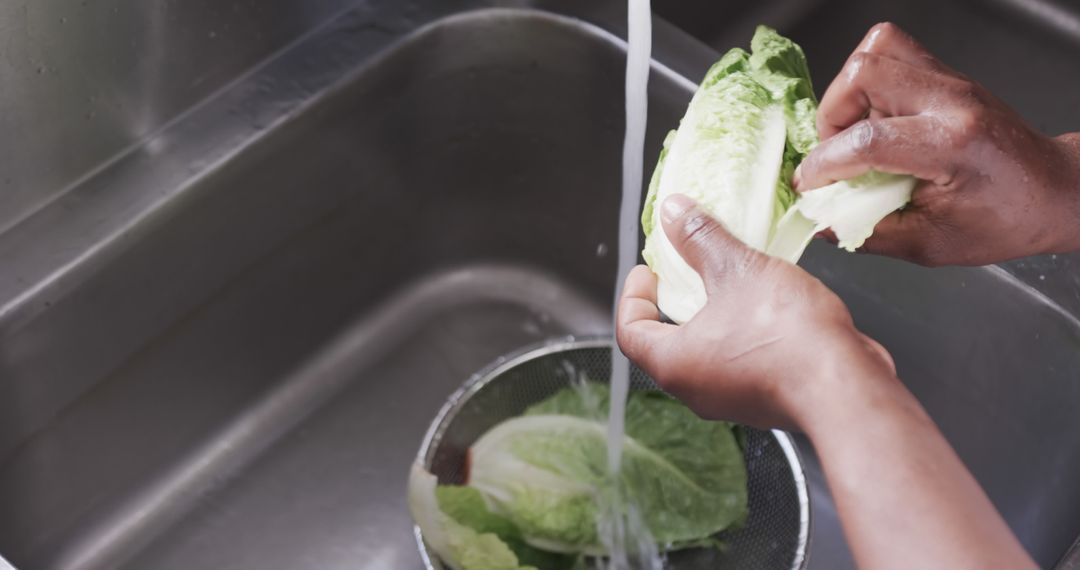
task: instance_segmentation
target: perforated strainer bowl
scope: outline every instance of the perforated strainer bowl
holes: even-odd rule
[[[531,348],[498,360],[472,377],[450,397],[431,425],[419,451],[419,461],[443,483],[463,484],[466,451],[480,436],[500,422],[523,413],[525,409],[576,381],[581,373],[594,381],[610,378],[611,339],[563,340]],[[808,495],[801,461],[789,436],[784,432],[747,429],[745,456],[748,475],[749,516],[743,528],[723,532],[720,536],[726,546],[723,552],[713,549],[693,549],[669,553],[666,566],[673,570],[694,569],[783,570],[804,568],[810,524]],[[442,565],[435,554],[427,548],[417,526],[415,533],[425,563],[431,570],[442,570]],[[638,368],[632,367],[631,390],[657,389],[652,380]]]

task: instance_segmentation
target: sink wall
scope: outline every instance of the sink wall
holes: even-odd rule
[[[223,163],[154,213],[95,266],[72,291],[12,327],[2,352],[5,430],[0,465],[0,550],[21,568],[112,567],[145,549],[131,568],[281,563],[302,512],[280,510],[281,528],[257,533],[262,514],[224,506],[252,489],[230,485],[231,479],[264,481],[275,489],[293,485],[297,503],[331,504],[355,526],[338,526],[320,514],[302,525],[325,541],[334,533],[351,558],[379,545],[418,563],[404,506],[403,477],[428,421],[454,387],[497,355],[541,339],[609,331],[607,312],[612,280],[621,120],[621,48],[600,30],[543,14],[496,11],[447,20],[412,37],[281,124],[247,150]],[[242,467],[260,453],[300,453],[304,465],[320,452],[305,445],[294,449],[284,434],[314,410],[333,416],[341,398],[352,402],[345,431],[319,440],[318,449],[357,460],[338,472],[303,484],[277,468]],[[674,75],[654,81],[651,153],[685,104],[686,88]],[[198,522],[195,537],[178,520],[191,511]],[[313,543],[294,554],[326,561]],[[274,497],[263,496],[257,509],[279,509]],[[221,523],[234,525],[212,538],[205,534]],[[307,57],[325,48],[316,40]],[[235,531],[262,545],[244,544]]]

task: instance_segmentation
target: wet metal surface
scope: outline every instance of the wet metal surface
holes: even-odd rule
[[[404,500],[405,474],[429,422],[449,393],[495,357],[545,339],[609,332],[622,116],[623,28],[618,4],[545,1],[536,9],[469,11],[481,2],[362,3],[297,42],[68,190],[0,236],[0,553],[20,568],[421,568]],[[1080,534],[1080,381],[1080,327],[1069,299],[1076,294],[1069,256],[1007,264],[1027,285],[998,268],[924,269],[885,259],[846,255],[815,243],[803,263],[845,298],[860,326],[894,352],[899,369],[1040,564],[1051,568]],[[750,23],[776,16],[808,52],[819,91],[865,27],[883,14],[930,36],[927,44],[984,81],[1044,128],[1078,129],[1062,115],[1080,95],[1075,75],[1047,94],[1009,84],[1005,67],[1023,82],[1049,81],[1067,63],[1065,41],[1041,43],[1000,23],[1001,4],[962,3],[937,10],[953,36],[930,34],[923,3],[841,10],[846,3],[810,3],[788,11],[733,13],[724,29],[699,25],[709,18],[659,10],[674,23],[657,22],[647,152],[655,156],[664,133],[680,118],[695,82],[717,53],[707,47],[746,43]],[[813,516],[809,568],[840,569],[851,566],[821,474],[804,445]],[[983,48],[1002,60],[1024,54],[1028,66],[976,61]],[[973,34],[1001,38],[989,47]]]

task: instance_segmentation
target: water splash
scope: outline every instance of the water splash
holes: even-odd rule
[[[607,570],[661,570],[664,566],[664,562],[638,505],[630,499],[624,487],[616,480],[610,485],[606,486],[604,494],[599,498],[598,531],[601,542],[609,554],[607,561]]]

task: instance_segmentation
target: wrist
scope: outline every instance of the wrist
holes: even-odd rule
[[[842,342],[832,342],[830,350],[819,351],[820,356],[808,370],[808,377],[802,384],[803,390],[790,395],[789,409],[795,425],[813,441],[821,434],[836,429],[848,429],[872,417],[877,417],[917,403],[897,377],[890,358],[876,343],[871,344],[858,333],[854,333]]]

